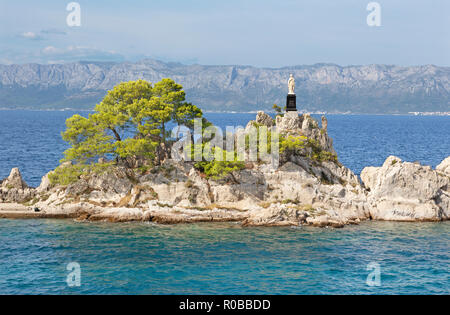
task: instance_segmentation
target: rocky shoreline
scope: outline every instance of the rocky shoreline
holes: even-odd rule
[[[219,180],[208,179],[196,169],[193,162],[181,162],[168,159],[160,166],[145,174],[120,166],[113,166],[104,173],[81,176],[77,182],[66,186],[53,186],[47,173],[38,188],[28,187],[17,168],[12,170],[10,176],[0,182],[0,218],[67,218],[83,221],[108,221],[113,222],[146,221],[164,224],[207,222],[239,222],[245,226],[296,226],[303,225],[340,227],[368,220],[413,221],[442,221],[450,219],[450,156],[435,169],[415,163],[405,162],[394,156],[388,157],[382,167],[368,167],[363,170],[360,178],[337,161],[332,143],[327,132],[327,121],[323,117],[321,125],[307,114],[289,113],[274,120],[264,112],[258,112],[256,120],[249,123],[245,132],[254,124],[270,127],[275,125],[279,132],[286,135],[306,137],[313,140],[326,158],[311,158],[310,147],[281,154],[279,167],[275,170],[265,163],[247,163],[245,168]]]

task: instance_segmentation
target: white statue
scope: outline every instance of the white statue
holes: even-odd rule
[[[293,75],[294,74],[290,74],[290,77],[288,83],[289,90],[289,94],[295,94],[295,79]]]

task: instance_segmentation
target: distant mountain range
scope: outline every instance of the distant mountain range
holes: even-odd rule
[[[145,60],[135,63],[116,63],[82,62],[66,64],[43,65],[35,64],[13,65],[0,65],[0,108],[17,109],[91,109],[102,99],[106,92],[119,82],[140,79],[156,82],[164,78],[169,77],[182,84],[190,101],[207,111],[252,111],[270,109],[274,103],[284,106],[286,101],[287,83],[290,73],[294,74],[297,84],[296,88],[298,108],[310,111],[365,113],[394,113],[450,111],[450,67],[441,67],[430,65],[405,67],[389,65],[341,66],[330,64],[322,64],[277,68],[259,68],[248,66],[219,66],[187,65],[149,60]]]

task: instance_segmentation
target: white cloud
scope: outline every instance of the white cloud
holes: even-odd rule
[[[20,35],[22,37],[26,39],[37,40],[39,40],[43,38],[39,35],[33,32],[29,31],[27,32],[25,32]]]
[[[67,32],[65,31],[54,28],[50,29],[41,30],[42,35],[43,34],[47,34],[60,35],[67,35]]]
[[[56,48],[53,46],[49,46],[45,47],[42,51],[42,53],[48,55],[60,53],[61,51],[60,49]]]
[[[31,38],[36,38],[37,36],[35,33],[31,32],[26,32],[22,34],[23,37],[33,39]]]
[[[125,61],[125,57],[119,53],[111,51],[96,49],[96,48],[76,46],[58,47],[49,45],[42,48],[25,52],[12,49],[0,49],[0,64],[19,64],[28,63],[51,64],[59,64],[83,61],[102,62],[120,62]]]
[[[69,46],[64,48],[60,48],[52,46],[47,46],[41,50],[40,62],[49,63],[60,63],[82,61],[124,61],[125,58],[117,52],[103,50],[89,47],[79,46]]]

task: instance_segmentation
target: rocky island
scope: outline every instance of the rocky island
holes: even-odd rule
[[[323,116],[321,124],[307,114],[300,115],[296,112],[279,113],[275,119],[261,111],[242,132],[245,140],[255,127],[275,131],[280,135],[278,167],[274,169],[271,164],[259,159],[252,162],[215,162],[207,159],[199,162],[175,158],[169,149],[178,142],[166,140],[164,121],[144,117],[159,117],[169,109],[176,113],[166,119],[178,119],[188,126],[194,117],[200,118],[202,113],[191,104],[184,103],[184,92],[173,81],[164,81],[152,87],[141,81],[124,84],[109,93],[102,103],[96,106],[96,113],[86,118],[79,116],[68,120],[68,129],[63,135],[73,146],[65,153],[66,158],[58,168],[44,176],[39,187],[31,189],[22,179],[20,171],[16,168],[0,184],[0,218],[69,218],[78,220],[122,222],[131,221],[144,221],[166,224],[204,222],[239,222],[245,226],[296,226],[303,225],[340,227],[369,220],[410,221],[441,221],[450,219],[450,156],[435,169],[415,163],[405,162],[394,156],[388,157],[382,167],[368,167],[363,170],[360,178],[340,163],[327,130],[327,120]],[[132,122],[136,124],[134,137],[122,139],[112,122],[123,128]],[[129,87],[146,97],[126,100]],[[161,100],[171,105],[161,112]],[[155,137],[155,130],[163,130],[162,137]],[[115,113],[109,117],[105,113]]]
[[[391,155],[381,167],[367,167],[362,171],[361,180],[351,171],[337,161],[319,161],[311,159],[300,153],[292,152],[282,157],[282,164],[275,172],[266,165],[252,164],[219,180],[209,179],[194,167],[194,162],[177,162],[167,158],[155,172],[143,174],[122,166],[114,166],[107,172],[81,177],[77,182],[67,186],[53,185],[49,179],[50,173],[44,176],[39,187],[35,188],[28,187],[17,168],[13,169],[9,177],[1,181],[0,196],[0,218],[73,218],[79,220],[104,220],[116,222],[133,221],[148,221],[166,224],[179,223],[236,221],[248,226],[292,226],[305,225],[341,227],[347,224],[354,224],[366,220],[414,221],[441,221],[450,219],[450,157],[446,159],[434,170],[430,167],[404,161]],[[280,131],[305,135],[317,140],[327,152],[335,152],[325,129],[319,128],[317,121],[307,115],[281,117],[275,121]],[[271,125],[274,121],[266,113],[259,112],[255,123]]]

